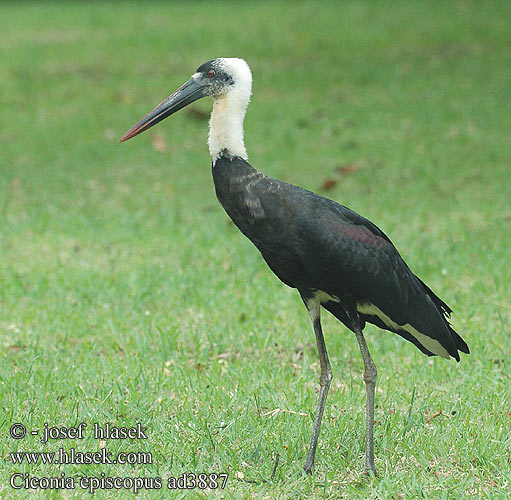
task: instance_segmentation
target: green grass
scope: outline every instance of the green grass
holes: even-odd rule
[[[229,472],[230,478],[223,492],[176,492],[170,497],[277,498],[507,498],[510,486],[511,224],[509,2],[485,1],[401,2],[113,3],[1,3],[0,66],[0,408],[0,498],[91,498],[85,491],[13,491],[8,482],[14,471],[36,476],[176,476],[184,472]],[[324,329],[334,372],[313,478],[299,475],[310,436],[319,368],[313,333],[298,295],[274,279],[257,252],[230,223],[215,199],[206,144],[207,122],[183,111],[130,143],[118,145],[118,138],[138,119],[185,80],[206,59],[227,55],[247,58],[254,75],[254,96],[246,121],[246,143],[252,163],[266,173],[317,191],[328,177],[340,182],[325,194],[367,216],[388,233],[411,267],[456,311],[452,322],[473,351],[458,364],[426,357],[399,337],[367,327],[367,340],[379,370],[376,416],[377,478],[363,477],[364,395],[361,360],[355,338],[333,319],[324,315]],[[19,442],[8,437],[11,424],[20,421],[30,430],[48,425],[76,425],[79,421],[148,426],[149,440],[107,442],[110,451],[152,451],[153,465],[13,466],[8,452],[66,449],[97,451],[101,445],[88,434],[82,442],[62,441],[42,445],[32,435]],[[133,498],[132,492],[102,490],[94,498]],[[166,489],[139,493],[138,498],[169,498]],[[356,165],[353,173],[335,174],[338,165]],[[153,147],[157,139],[168,146],[164,154]],[[200,111],[210,111],[210,101],[193,105]]]

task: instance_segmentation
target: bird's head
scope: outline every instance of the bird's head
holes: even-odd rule
[[[243,59],[233,58],[218,58],[206,62],[199,66],[190,79],[140,120],[120,139],[121,143],[147,130],[169,116],[191,103],[205,96],[210,96],[217,100],[227,96],[234,103],[245,109],[250,99],[252,79],[250,68]]]

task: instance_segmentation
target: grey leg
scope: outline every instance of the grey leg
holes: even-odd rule
[[[332,374],[320,321],[320,301],[314,298],[307,299],[302,296],[310,316],[314,329],[319,354],[321,373],[319,382],[320,386],[319,396],[308,454],[304,466],[305,472],[311,474],[314,465],[314,461],[320,428],[326,400],[329,388],[332,378]]]
[[[377,374],[377,370],[369,352],[365,339],[361,330],[357,330],[356,335],[357,339],[364,363],[364,372],[363,377],[366,387],[366,452],[365,463],[367,472],[371,472],[375,473],[374,454],[374,435],[373,431],[374,423],[374,407],[375,385]]]

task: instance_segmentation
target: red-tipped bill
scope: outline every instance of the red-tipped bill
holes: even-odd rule
[[[124,142],[129,139],[147,130],[162,120],[186,106],[204,96],[205,86],[199,84],[192,78],[184,84],[139,121],[134,126],[130,128],[120,140],[120,142]]]

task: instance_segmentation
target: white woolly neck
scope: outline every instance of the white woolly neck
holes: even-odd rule
[[[239,156],[247,161],[247,152],[244,144],[243,125],[244,118],[251,94],[252,76],[249,66],[243,59],[231,58],[218,59],[224,70],[232,77],[234,82],[227,92],[215,97],[209,125],[209,134],[208,143],[211,157],[214,163],[219,157],[223,150],[234,156]]]

